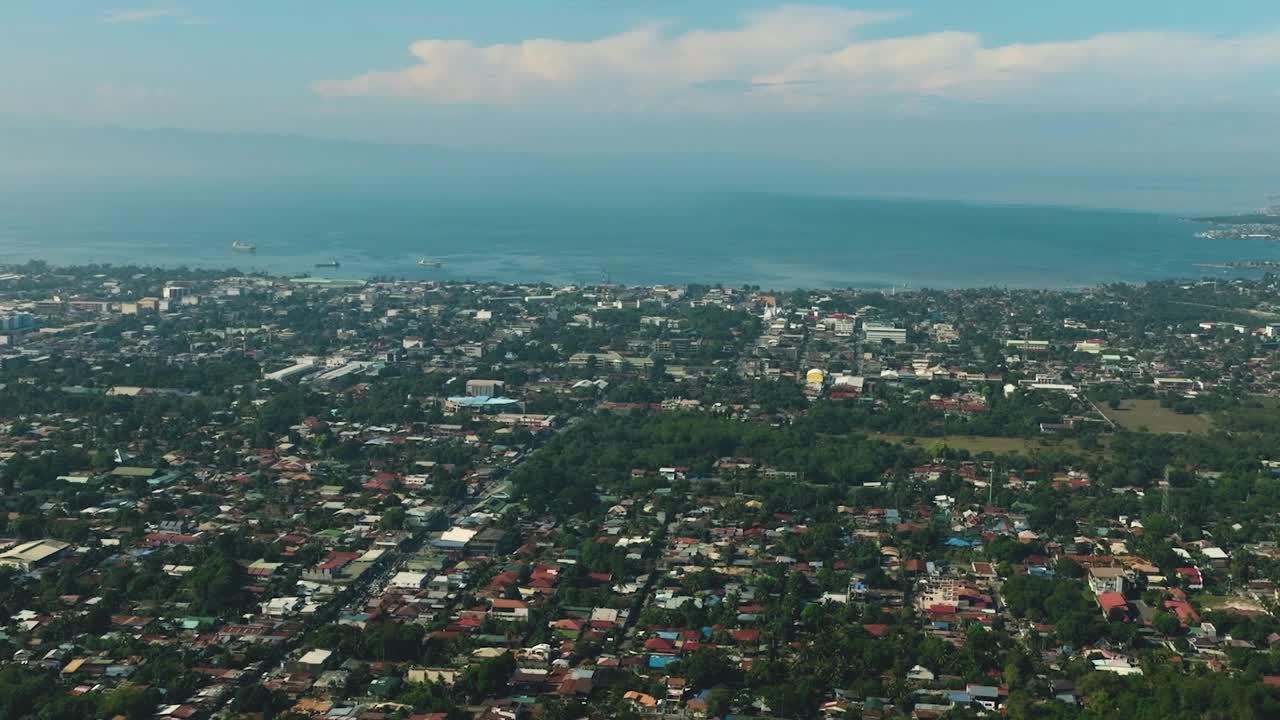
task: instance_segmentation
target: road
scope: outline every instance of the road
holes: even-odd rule
[[[1186,301],[1171,301],[1176,304],[1215,310],[1222,312],[1227,312],[1244,313],[1256,317],[1264,319],[1273,320],[1280,318],[1280,313],[1276,313],[1249,308],[1239,308],[1227,307],[1209,304]]]
[[[284,670],[290,657],[316,629],[332,622],[345,611],[354,611],[364,607],[375,594],[381,592],[390,578],[394,576],[415,553],[430,533],[430,529],[424,528],[419,530],[404,549],[388,552],[379,562],[383,567],[375,572],[369,572],[337,593],[321,610],[304,620],[304,629],[276,646],[270,658],[261,662],[262,670],[254,676],[239,679],[242,684],[261,683],[274,673]],[[449,525],[457,524],[460,520],[484,507],[493,497],[510,489],[510,482],[505,478],[543,444],[539,444],[525,453],[514,463],[481,487],[475,497],[457,502],[446,513]],[[235,692],[229,692],[211,712],[213,718],[226,718]],[[555,431],[557,436],[577,426],[579,418],[573,417],[563,426]]]

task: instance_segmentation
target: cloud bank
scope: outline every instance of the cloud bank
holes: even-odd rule
[[[475,104],[585,111],[776,110],[852,107],[918,110],[935,102],[1029,103],[1071,107],[1182,104],[1228,93],[1273,94],[1275,89],[1253,85],[1268,72],[1280,69],[1280,31],[1224,37],[1169,31],[1103,33],[1068,41],[987,45],[976,32],[954,31],[888,36],[884,31],[903,14],[791,5],[746,15],[732,30],[673,30],[669,23],[652,23],[586,42],[536,38],[514,43],[479,45],[459,39],[425,39],[411,44],[412,65],[315,83],[313,89],[326,98],[390,97],[436,104]],[[869,26],[882,26],[874,38],[864,37]]]

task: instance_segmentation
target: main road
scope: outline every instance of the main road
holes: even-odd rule
[[[363,607],[374,594],[383,590],[388,580],[395,575],[414,554],[431,531],[428,527],[417,531],[404,550],[393,550],[382,557],[372,569],[333,596],[322,609],[305,620],[303,629],[274,647],[270,659],[257,663],[262,668],[247,677],[240,678],[241,684],[261,683],[273,673],[284,670],[289,658],[305,641],[312,632],[339,617],[343,611],[353,611]],[[509,489],[511,484],[505,477],[542,445],[537,443],[501,473],[484,484],[473,498],[461,500],[449,508],[446,515],[452,525],[486,506],[493,497]],[[235,693],[229,691],[211,711],[213,718],[227,718]],[[574,416],[554,432],[557,436],[570,430],[578,424],[580,418]]]

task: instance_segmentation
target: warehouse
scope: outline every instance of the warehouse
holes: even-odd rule
[[[70,547],[69,543],[48,539],[25,542],[14,546],[0,554],[0,566],[14,567],[27,572],[38,568],[54,560],[62,554]]]

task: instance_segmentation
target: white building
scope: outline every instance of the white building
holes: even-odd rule
[[[501,395],[506,384],[501,380],[485,379],[473,379],[466,382],[466,395],[473,397],[481,396],[494,397]]]
[[[264,380],[273,381],[282,381],[315,371],[317,367],[314,361],[310,359],[305,359],[291,366],[272,372],[264,374]]]
[[[304,603],[302,599],[298,597],[287,596],[274,598],[265,603],[261,604],[263,614],[273,617],[285,617],[293,614],[297,612],[303,607]]]
[[[430,576],[425,573],[401,571],[391,578],[390,583],[390,587],[401,589],[419,589],[425,586]]]
[[[877,345],[886,340],[896,344],[906,344],[906,330],[889,325],[870,323],[865,323],[863,329],[866,342],[870,344]]]
[[[1123,568],[1103,567],[1091,567],[1089,571],[1088,583],[1092,592],[1099,594],[1111,592],[1123,593],[1126,585],[1126,572]]]
[[[317,672],[324,669],[333,654],[332,651],[323,649],[313,649],[301,656],[296,663],[297,669],[306,672]]]

